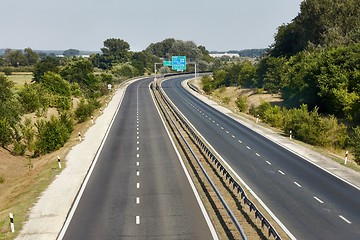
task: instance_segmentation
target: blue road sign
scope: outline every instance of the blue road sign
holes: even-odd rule
[[[172,70],[181,71],[186,70],[186,56],[173,56],[172,59]]]

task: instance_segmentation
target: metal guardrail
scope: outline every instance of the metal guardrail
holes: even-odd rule
[[[202,165],[200,161],[192,149],[190,145],[186,140],[184,136],[176,125],[175,122],[163,105],[159,100],[157,100],[164,110],[164,115],[166,112],[166,114],[170,120],[173,124],[180,136],[185,143],[191,154],[195,159],[200,168],[214,191],[229,215],[239,232],[243,240],[247,240],[246,234],[244,232],[240,224],[228,205],[226,203],[224,199],[221,195],[220,193],[211,179]],[[162,98],[166,104],[167,106],[171,108],[173,113],[178,117],[179,116],[178,114],[173,107],[169,105],[169,103],[162,93],[159,91]]]
[[[228,171],[202,140],[191,127],[183,117],[180,113],[178,113],[169,101],[160,88],[159,91],[160,94],[169,108],[171,108],[178,118],[184,125],[188,130],[197,143],[202,149],[206,154],[215,166],[218,171],[222,174],[226,181],[228,181],[229,186],[232,186],[233,190],[236,189],[238,194],[240,194],[240,197],[244,204],[248,205],[250,212],[254,211],[255,219],[260,219],[262,228],[266,227],[268,230],[268,237],[272,236],[277,240],[281,240],[280,236],[275,229],[261,212],[257,208],[253,202],[247,197],[245,191],[235,179]],[[195,156],[200,166],[201,164]],[[203,170],[202,166],[201,167]]]

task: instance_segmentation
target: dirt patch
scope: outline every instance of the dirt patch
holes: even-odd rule
[[[216,89],[213,93],[209,95],[211,98],[224,105],[226,105],[231,109],[235,109],[236,105],[236,99],[240,96],[244,96],[247,98],[247,102],[249,107],[251,106],[255,107],[259,106],[262,102],[268,102],[273,105],[277,105],[281,106],[283,105],[283,101],[280,94],[271,94],[264,91],[260,91],[256,89],[243,88],[237,87],[222,87],[224,88]],[[198,88],[198,89],[202,89],[201,79],[199,77],[198,79],[189,81],[189,82]],[[203,94],[204,96],[204,92],[200,92]]]

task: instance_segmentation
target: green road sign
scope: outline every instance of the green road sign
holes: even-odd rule
[[[172,66],[172,61],[163,61],[163,65],[166,66]]]
[[[186,56],[173,56],[172,59],[172,70],[181,71],[186,70]]]

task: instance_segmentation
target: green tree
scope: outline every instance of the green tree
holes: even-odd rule
[[[22,89],[18,92],[18,98],[22,106],[24,112],[27,113],[37,112],[39,113],[43,112],[48,108],[49,104],[49,99],[50,97],[47,91],[42,85],[38,84],[28,84],[26,83]]]
[[[59,60],[54,57],[47,56],[37,63],[35,64],[33,72],[34,77],[33,80],[35,82],[40,82],[41,80],[41,79],[46,72],[50,72],[59,73],[60,68],[59,67]]]
[[[57,95],[70,97],[69,96],[71,95],[71,90],[69,82],[63,79],[60,74],[55,73],[51,72],[46,72],[42,78],[41,83],[42,86],[50,92]]]
[[[119,39],[111,38],[104,41],[104,46],[105,47],[101,48],[102,54],[96,54],[92,59],[93,64],[98,67],[103,69],[107,69],[111,68],[114,64],[123,63],[127,62],[130,58],[130,52],[129,54],[130,46],[125,40]]]
[[[24,56],[26,65],[31,66],[35,65],[39,60],[40,59],[37,53],[35,52],[30,48],[25,48],[24,51]]]
[[[80,55],[80,51],[76,49],[67,49],[69,50],[65,50],[63,53],[64,56],[67,57],[79,56]]]
[[[134,67],[129,63],[124,63],[122,64],[118,64],[113,66],[111,70],[114,75],[118,77],[122,77],[129,78],[133,77],[137,75],[137,69]]]
[[[240,66],[240,71],[238,77],[239,84],[240,86],[249,87],[255,87],[256,85],[256,67],[249,61],[244,61]]]
[[[7,64],[14,67],[23,66],[25,65],[25,59],[24,55],[23,55],[21,50],[18,50],[6,49],[4,56],[4,59]]]

